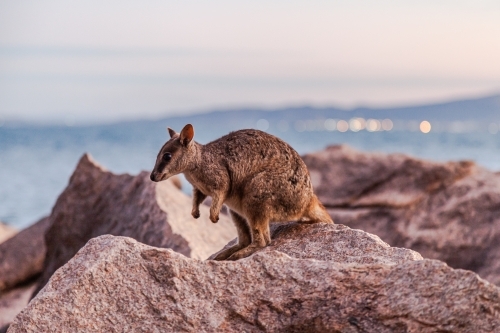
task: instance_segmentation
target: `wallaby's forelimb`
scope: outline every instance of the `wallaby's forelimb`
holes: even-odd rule
[[[200,213],[199,208],[200,204],[206,199],[207,195],[203,194],[201,191],[194,187],[193,188],[193,199],[192,216],[197,219],[198,218],[200,217]]]
[[[210,209],[210,219],[213,223],[217,223],[219,219],[219,212],[221,211],[224,200],[223,194],[217,194],[219,193],[212,195],[212,201]]]
[[[236,226],[238,237],[238,243],[226,249],[221,250],[214,258],[214,260],[225,260],[229,257],[234,253],[246,247],[251,244],[251,236],[250,229],[246,220],[242,216],[231,210],[230,209],[230,213],[235,226]]]

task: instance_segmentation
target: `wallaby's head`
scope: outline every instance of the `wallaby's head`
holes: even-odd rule
[[[174,175],[181,173],[190,167],[194,163],[195,151],[193,138],[194,136],[194,129],[191,124],[187,124],[179,134],[170,128],[167,129],[170,135],[170,140],[165,143],[158,153],[155,165],[150,177],[151,180],[157,182],[165,180]]]

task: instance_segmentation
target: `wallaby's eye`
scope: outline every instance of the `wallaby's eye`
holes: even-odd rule
[[[163,158],[162,156],[163,161],[167,162],[171,160],[171,154],[170,152],[166,152],[163,156]]]

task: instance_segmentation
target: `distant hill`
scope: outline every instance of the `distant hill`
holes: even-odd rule
[[[373,117],[376,113],[377,117],[391,118],[405,120],[423,120],[421,119],[440,121],[465,121],[469,120],[486,121],[500,121],[500,94],[481,98],[453,101],[436,104],[392,108],[388,109],[356,109],[352,110],[353,114],[359,114],[366,117]]]
[[[101,128],[119,128],[135,132],[139,132],[143,130],[168,126],[180,131],[184,124],[190,123],[197,125],[209,126],[203,130],[209,132],[211,128],[216,133],[223,133],[242,128],[255,128],[258,120],[265,119],[269,125],[269,131],[274,132],[278,131],[277,124],[281,121],[286,121],[291,130],[297,121],[305,121],[310,120],[323,121],[327,119],[344,120],[348,121],[352,118],[358,117],[368,119],[392,119],[395,123],[394,130],[405,130],[409,128],[409,123],[427,120],[434,124],[450,124],[454,122],[475,122],[473,131],[486,130],[489,123],[494,122],[500,126],[500,94],[480,98],[459,100],[432,104],[386,108],[367,108],[361,107],[350,109],[345,109],[334,107],[317,107],[309,106],[289,107],[271,110],[246,108],[240,109],[215,110],[210,112],[191,115],[172,116],[154,120],[146,120],[126,121],[103,125],[80,126],[72,127]],[[38,126],[34,124],[16,123],[11,123],[7,121],[4,127],[53,127],[51,126]],[[446,129],[448,125],[442,125]]]
[[[500,123],[500,95],[493,95],[487,97],[461,100],[432,104],[387,108],[364,108],[344,109],[332,107],[325,107],[321,108],[309,106],[293,107],[272,110],[252,109],[223,110],[186,116],[167,117],[154,122],[161,123],[176,129],[180,129],[186,123],[209,125],[214,131],[222,133],[241,128],[256,128],[256,123],[260,118],[268,121],[271,132],[275,131],[277,124],[281,121],[287,121],[292,128],[295,121],[306,120],[341,119],[346,120],[357,117],[368,119],[390,119],[400,126],[394,129],[404,129],[407,124],[413,121],[417,122],[427,120],[434,124],[438,123],[449,124],[456,122],[472,122],[476,124],[473,130],[486,130],[488,124],[492,122]]]

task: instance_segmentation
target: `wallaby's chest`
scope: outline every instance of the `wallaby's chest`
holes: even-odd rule
[[[208,190],[203,183],[191,175],[186,173],[185,174],[186,180],[194,187],[200,190],[203,194],[208,195],[210,195],[210,193],[208,193]]]
[[[217,190],[207,179],[201,179],[198,177],[189,174],[185,174],[186,180],[199,190],[204,194],[208,196],[213,196],[214,194]]]
[[[212,179],[206,176],[201,178],[196,175],[189,174],[185,174],[186,179],[196,188],[204,194],[212,197],[215,195],[223,195],[224,199],[224,203],[237,212],[241,212],[241,198],[233,195],[228,195],[231,193],[231,189],[227,188],[229,184],[226,184],[226,186],[221,186],[224,181],[222,178],[227,178],[221,175]],[[215,182],[211,181],[215,180]]]

